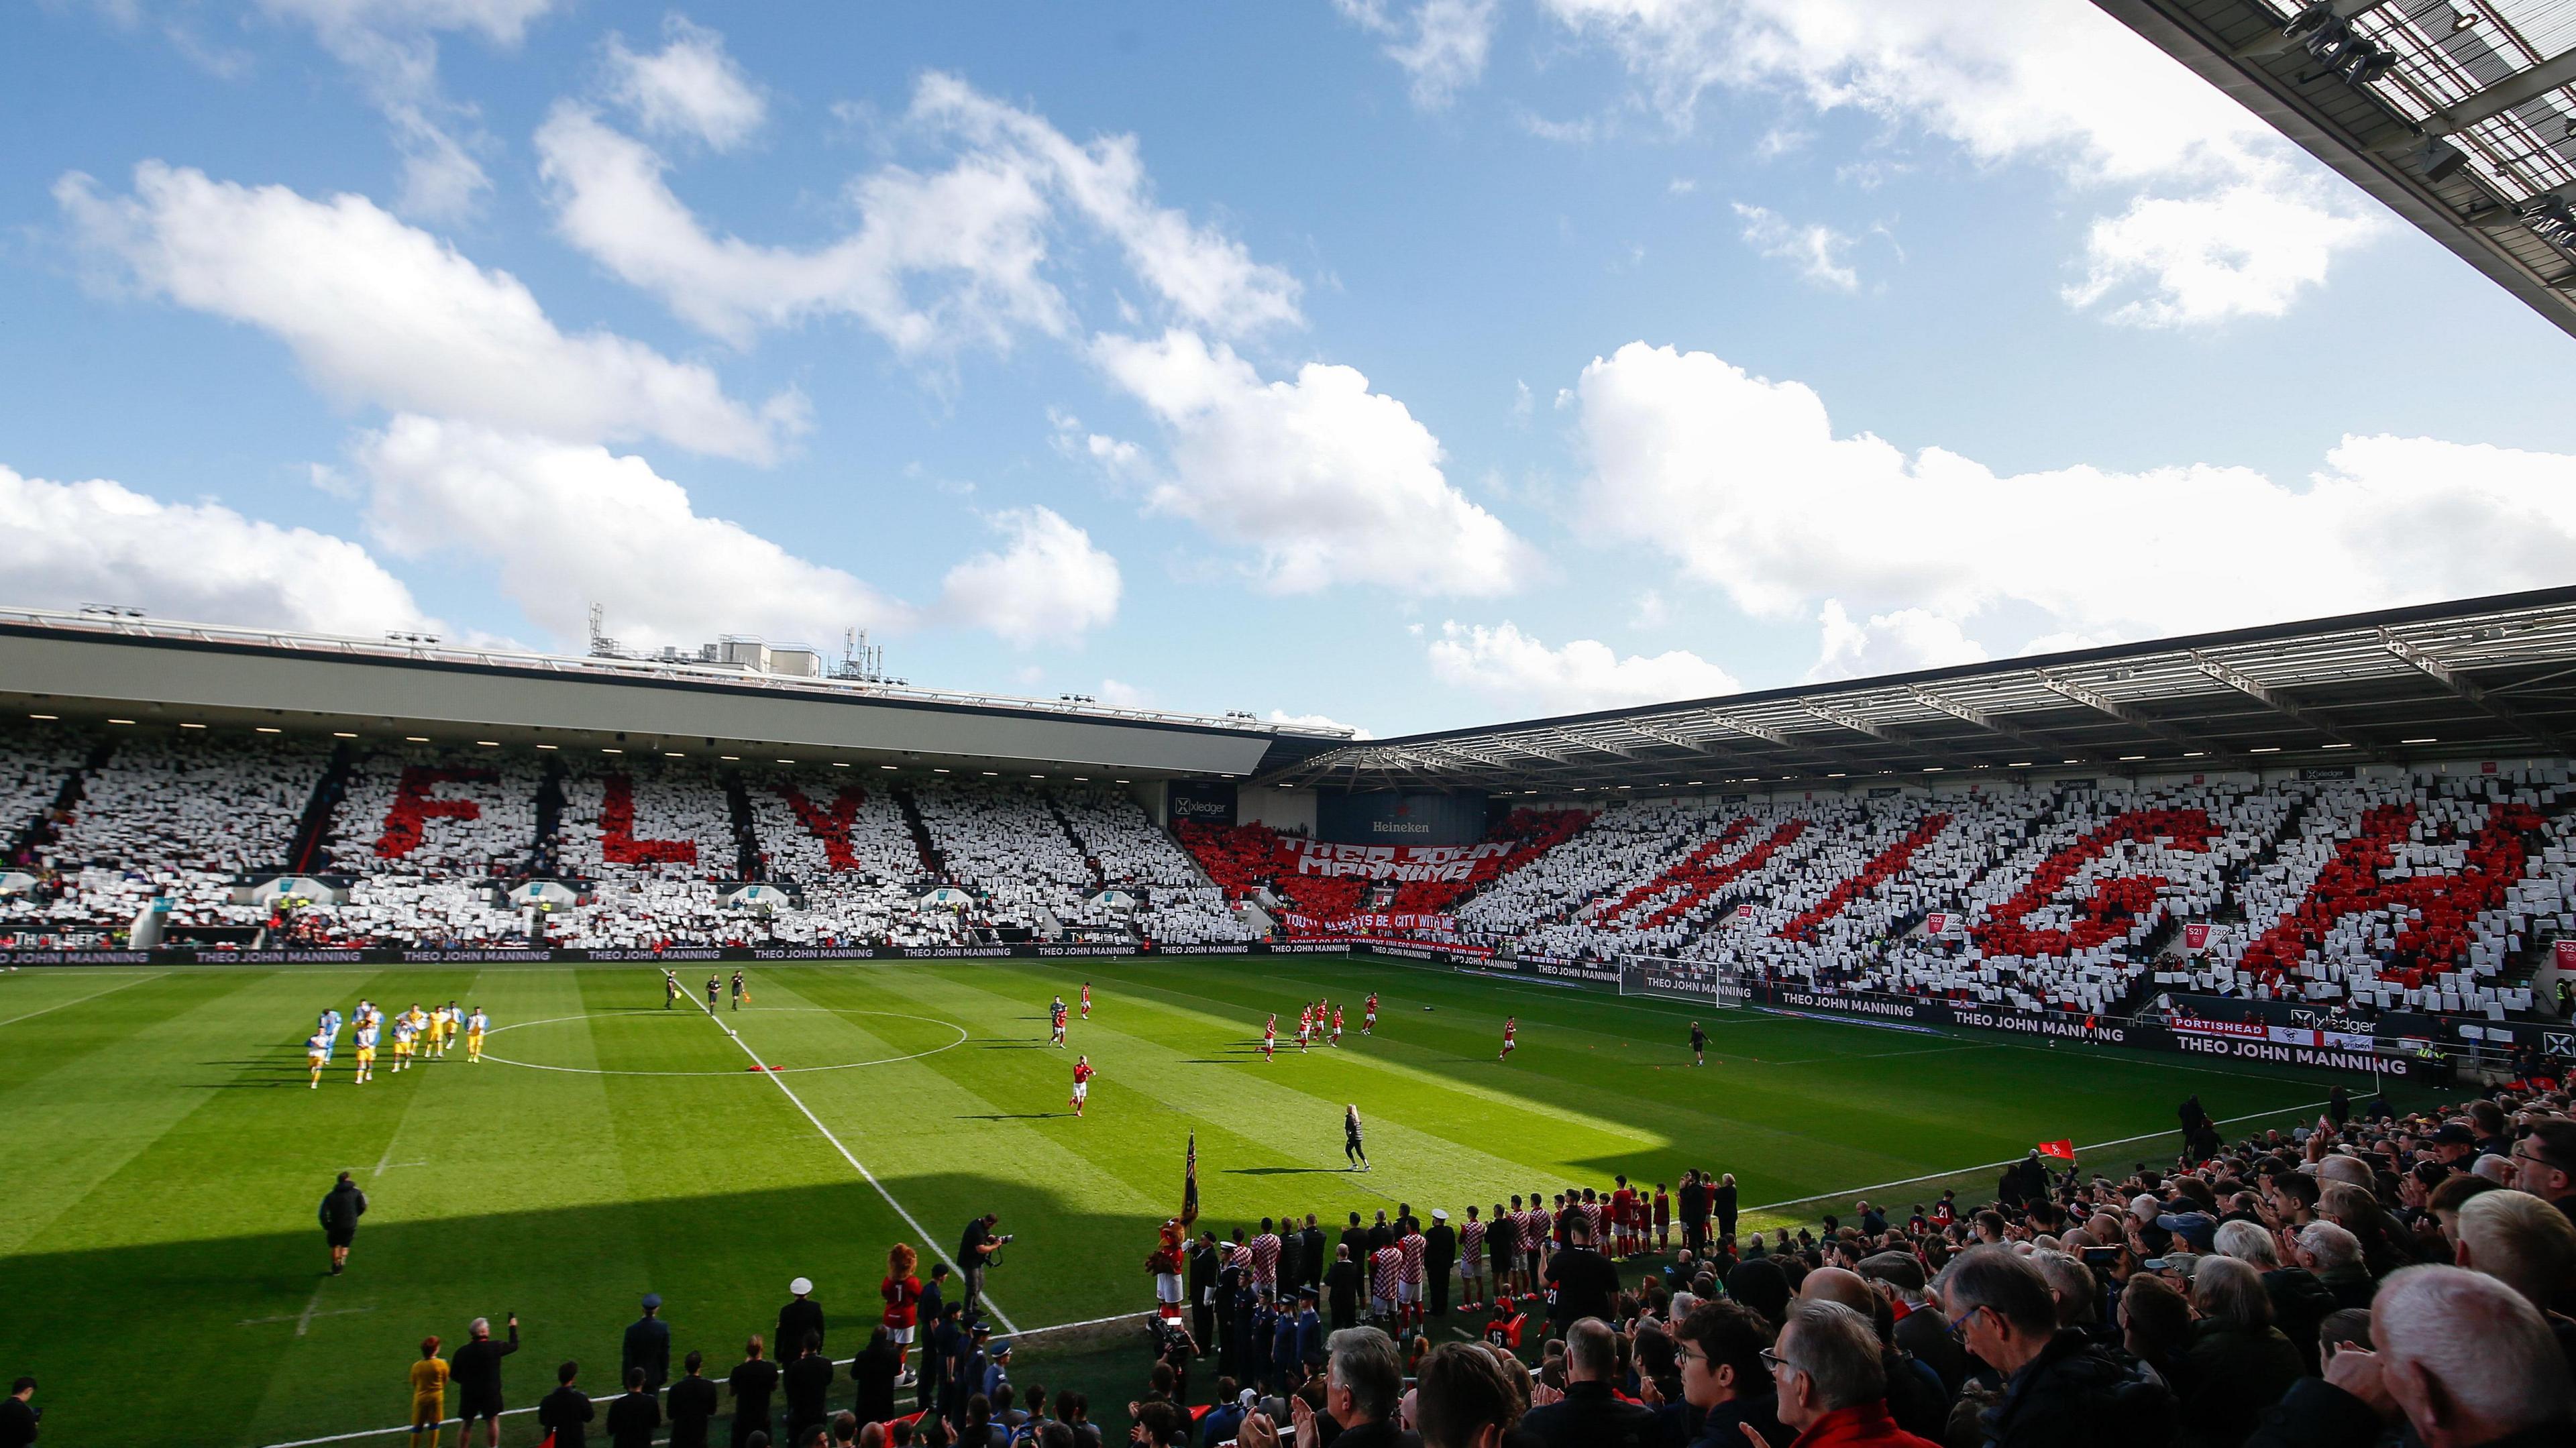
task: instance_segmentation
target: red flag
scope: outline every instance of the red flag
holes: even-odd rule
[[[2049,1142],[2044,1142],[2037,1145],[2036,1149],[2041,1155],[2056,1158],[2072,1163],[2076,1160],[2076,1153],[2071,1139]]]

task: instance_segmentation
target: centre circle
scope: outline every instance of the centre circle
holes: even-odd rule
[[[943,1019],[897,1012],[778,1006],[751,1008],[728,1015],[790,1012],[827,1014],[842,1017],[913,1021],[955,1032],[955,1038],[924,1050],[857,1061],[811,1066],[775,1066],[768,1069],[777,1075],[848,1070],[915,1060],[955,1048],[969,1040],[968,1028]],[[524,1068],[578,1074],[666,1077],[732,1076],[754,1068],[748,1066],[734,1070],[645,1070],[573,1066],[516,1059],[497,1054],[487,1047],[481,1055],[485,1060]],[[594,1019],[627,1019],[665,1017],[666,1012],[629,1010],[578,1013],[504,1025],[487,1032],[487,1042],[510,1031]]]

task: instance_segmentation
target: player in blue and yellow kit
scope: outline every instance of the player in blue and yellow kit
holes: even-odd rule
[[[328,1036],[318,1028],[307,1042],[308,1069],[311,1089],[318,1089],[320,1077],[329,1060]]]
[[[488,1029],[488,1018],[478,1005],[472,1012],[466,1023],[466,1042],[469,1064],[479,1063],[483,1040]]]

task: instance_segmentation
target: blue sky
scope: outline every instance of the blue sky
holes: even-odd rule
[[[916,683],[1331,718],[1383,734],[2567,581],[2576,492],[2566,339],[2080,0],[1362,0],[1277,6],[651,7],[521,0],[265,0],[245,5],[52,0],[0,18],[0,86],[16,99],[0,164],[0,603],[129,603],[181,618],[578,647],[591,601],[622,640],[692,644],[728,631],[826,643],[865,625]]]

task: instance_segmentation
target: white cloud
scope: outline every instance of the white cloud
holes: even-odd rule
[[[1808,282],[1848,292],[1858,290],[1858,272],[1843,259],[1854,238],[1823,223],[1795,224],[1764,207],[1738,202],[1732,208],[1742,224],[1742,239],[1764,257],[1789,262]]]
[[[1101,701],[1114,707],[1141,708],[1152,706],[1152,694],[1145,689],[1113,678],[1104,678],[1096,695]]]
[[[1612,50],[1668,124],[1687,129],[1703,94],[1717,88],[1787,94],[1820,111],[1851,108],[1887,122],[1890,134],[1940,136],[1982,163],[2029,162],[2053,168],[2073,187],[2122,189],[2142,201],[2175,199],[2207,207],[2188,225],[2176,218],[2118,223],[2090,270],[2112,260],[2116,276],[2158,288],[2128,321],[2156,315],[2175,325],[2243,313],[2221,299],[2245,291],[2246,282],[2222,278],[2213,296],[2206,269],[2118,260],[2181,229],[2202,256],[2234,257],[2223,269],[2258,277],[2322,275],[2328,259],[2380,232],[2379,223],[2246,110],[2097,8],[2051,0],[1987,0],[1971,5],[1892,0],[1543,0],[1561,25]],[[2271,209],[2225,201],[2244,186],[2269,191]]]
[[[2303,188],[2242,185],[2196,199],[2140,197],[2121,216],[2096,218],[2087,237],[2087,277],[2064,290],[2068,302],[2082,308],[2116,295],[2132,295],[2108,314],[2114,321],[2152,327],[2207,325],[2239,317],[2276,317],[2284,314],[2305,288],[2323,286],[2335,252],[2377,233],[2379,221],[2318,206]]]
[[[802,398],[786,393],[756,412],[727,396],[712,370],[672,360],[635,341],[604,332],[568,335],[556,328],[524,285],[506,272],[484,270],[440,240],[351,194],[316,202],[281,186],[250,188],[148,160],[137,167],[132,197],[103,196],[90,178],[74,173],[58,182],[53,193],[91,253],[146,293],[270,332],[286,343],[317,386],[345,402],[432,413],[580,441],[658,436],[693,451],[765,462],[803,421]]]
[[[803,251],[711,236],[663,182],[664,159],[648,146],[607,126],[585,107],[558,106],[536,135],[542,175],[552,189],[559,233],[624,280],[658,296],[682,319],[740,346],[758,330],[827,314],[852,315],[906,354],[978,341],[1004,347],[1020,328],[1061,335],[1070,325],[1062,295],[1041,276],[1050,206],[1024,171],[972,160],[931,176],[893,166],[857,181],[849,198],[862,215],[857,229],[825,247]],[[946,293],[923,302],[910,295],[911,278],[924,274],[949,280]]]
[[[1510,591],[1537,565],[1534,550],[1445,479],[1439,441],[1394,398],[1370,391],[1367,377],[1347,366],[1307,363],[1293,381],[1263,382],[1249,361],[1192,333],[1175,330],[1153,340],[1103,335],[1092,346],[1093,359],[1161,423],[1170,442],[1170,474],[1150,489],[1150,507],[1191,520],[1223,542],[1257,550],[1259,581],[1275,593],[1311,592],[1338,583],[1368,583],[1412,594],[1490,595]]]
[[[168,503],[107,480],[60,483],[26,477],[0,465],[0,575],[7,578],[12,603],[66,609],[93,602],[135,606],[166,618],[366,635],[385,629],[433,627],[406,588],[356,543],[301,527],[280,528],[212,502]]]
[[[1335,0],[1336,9],[1368,32],[1386,40],[1385,53],[1409,74],[1413,104],[1428,111],[1446,108],[1461,90],[1473,85],[1483,74],[1497,22],[1497,0],[1420,0],[1401,18],[1390,14],[1386,0]]]
[[[612,34],[606,43],[608,92],[633,114],[645,132],[667,138],[693,138],[720,152],[736,148],[758,131],[766,118],[766,100],[725,49],[722,35],[675,13],[665,18],[665,48],[649,55],[630,50],[622,36]]]
[[[1363,727],[1346,724],[1321,713],[1293,714],[1274,707],[1267,715],[1267,723],[1315,728],[1350,729],[1353,739],[1364,740],[1377,737],[1373,732]]]
[[[435,220],[457,220],[471,213],[492,184],[472,152],[485,144],[473,108],[446,100],[438,83],[439,35],[453,32],[472,33],[502,48],[516,48],[531,23],[554,7],[556,0],[260,0],[261,8],[277,19],[309,25],[326,51],[352,69],[390,125],[405,168],[400,204],[405,213]]]
[[[933,73],[922,79],[908,118],[915,129],[954,154],[946,169],[928,173],[891,165],[852,181],[844,199],[859,223],[840,239],[806,250],[715,235],[668,189],[663,156],[576,104],[558,105],[535,138],[563,237],[630,283],[654,293],[687,321],[741,346],[761,327],[790,325],[817,315],[853,315],[907,354],[979,344],[1005,348],[1022,331],[1067,335],[1072,311],[1048,272],[1053,236],[1074,221],[1114,241],[1134,274],[1185,321],[1228,336],[1299,321],[1296,281],[1280,270],[1253,261],[1240,243],[1155,203],[1133,136],[1106,137],[1078,146],[1041,117],[986,97],[955,77]]]
[[[1861,644],[1828,638],[1823,668],[1851,652],[1933,646],[1964,658],[1967,639],[1941,627],[2008,610],[2046,633],[2109,640],[2233,626],[2562,582],[2576,541],[2576,457],[2395,437],[2346,438],[2299,489],[2245,468],[2184,464],[2125,474],[2083,465],[2002,476],[1974,460],[1933,446],[1911,455],[1866,432],[1836,435],[1821,397],[1800,383],[1756,378],[1714,356],[1632,343],[1586,369],[1579,385],[1580,427],[1592,469],[1583,487],[1584,515],[1611,538],[1656,549],[1751,613],[1795,619],[1826,599],[1872,622]]]
[[[1553,649],[1507,621],[1495,627],[1444,622],[1440,637],[1429,642],[1428,655],[1434,677],[1493,698],[1516,714],[1553,714],[1696,698],[1737,692],[1741,685],[1722,668],[1684,650],[1651,656],[1620,656],[1604,642],[1578,639]]]
[[[645,460],[597,447],[511,434],[473,425],[404,414],[357,443],[354,462],[369,484],[368,522],[372,535],[395,555],[421,559],[458,555],[490,563],[496,587],[559,642],[584,638],[589,604],[604,604],[619,638],[650,646],[698,644],[722,631],[819,643],[854,625],[881,631],[910,623],[911,611],[843,571],[807,561],[727,520],[700,515],[682,485],[657,475]]]
[[[1869,616],[1865,621],[1853,621],[1839,601],[1828,599],[1821,612],[1822,648],[1818,661],[1806,674],[1810,682],[1866,677],[1985,661],[1988,656],[1983,648],[1965,636],[1958,620],[1919,609],[1906,609]]]
[[[994,513],[986,521],[1006,538],[1004,551],[979,554],[956,565],[944,577],[945,614],[987,629],[1016,646],[1027,647],[1046,642],[1074,643],[1086,632],[1113,622],[1123,585],[1116,560],[1092,544],[1086,532],[1042,505]]]
[[[990,162],[1019,168],[1060,195],[1071,209],[1119,243],[1131,268],[1188,322],[1225,335],[1239,335],[1275,325],[1300,323],[1297,281],[1281,270],[1252,260],[1244,245],[1213,229],[1193,224],[1181,211],[1157,205],[1133,135],[1105,136],[1079,146],[1042,117],[987,97],[956,77],[935,72],[923,76],[917,90],[911,118],[973,149]]]
[[[467,149],[467,143],[436,122],[420,107],[406,103],[387,106],[386,113],[403,160],[402,182],[397,195],[397,209],[406,215],[435,220],[465,219],[477,209],[492,185],[481,165]]]

